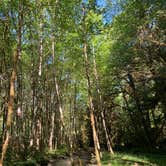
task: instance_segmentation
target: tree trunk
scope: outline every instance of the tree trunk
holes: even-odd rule
[[[51,116],[51,120],[50,118],[51,122],[51,129],[49,139],[49,149],[52,150],[54,149],[53,143],[54,137],[55,123],[55,112],[53,112]]]
[[[61,140],[63,139],[64,125],[64,119],[62,106],[60,93],[59,86],[57,79],[57,75],[55,66],[54,66],[53,67],[53,75],[54,79],[55,87],[57,98],[58,108],[60,116],[60,126],[61,124],[60,131],[60,145],[63,141]],[[54,38],[52,35],[52,59],[53,65],[56,65],[55,64],[55,45]]]
[[[85,39],[83,49],[84,55],[86,75],[88,92],[89,105],[90,113],[91,127],[92,125],[93,138],[95,150],[96,157],[97,163],[98,166],[101,166],[100,157],[100,151],[98,147],[99,143],[99,142],[96,130],[95,124],[94,111],[94,107],[92,98],[91,85],[90,81],[89,66],[87,52],[87,46],[86,41]]]
[[[17,75],[16,70],[17,72],[17,66],[19,58],[21,58],[21,40],[22,36],[23,18],[23,4],[21,3],[19,3],[19,8],[18,23],[17,40],[17,47],[15,51],[14,49],[13,60],[13,67],[10,82],[10,91],[8,105],[7,121],[6,128],[4,134],[5,138],[4,142],[2,146],[2,152],[0,162],[0,166],[3,166],[3,163],[4,159],[8,146],[11,135],[10,134],[10,130],[12,126],[13,111],[14,107],[15,88],[15,83]]]
[[[34,142],[37,149],[37,150],[41,149],[40,143],[41,141],[41,133],[42,127],[41,120],[42,112],[41,114],[42,108],[42,100],[41,98],[42,92],[41,93],[42,89],[41,90],[42,83],[41,81],[42,77],[42,70],[43,54],[43,24],[41,21],[39,27],[40,28],[39,31],[39,56],[38,73],[38,81],[37,83],[38,87],[37,102],[37,106],[35,121],[35,133],[34,140],[35,138]]]
[[[107,130],[106,123],[104,115],[103,107],[103,103],[102,99],[101,92],[99,85],[99,78],[97,70],[96,61],[96,59],[94,49],[94,45],[92,49],[93,55],[93,67],[95,79],[97,91],[99,98],[99,106],[100,110],[99,110],[101,115],[102,121],[103,126],[106,139],[108,151],[112,154],[114,154],[111,144],[111,143]]]

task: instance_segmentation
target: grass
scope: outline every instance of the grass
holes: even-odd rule
[[[60,148],[54,150],[50,150],[46,151],[46,155],[50,157],[56,158],[57,157],[64,156],[68,155],[68,151],[67,147],[63,146],[62,147],[58,147]]]
[[[109,155],[111,154],[107,152],[103,152],[102,165],[103,166],[166,166],[166,154],[161,154],[154,152],[156,153],[137,152],[137,154],[132,152],[118,152],[114,154],[116,155]],[[68,155],[68,151],[66,147],[60,147],[59,149],[48,151],[44,154],[39,153],[35,155],[35,158],[24,161],[7,162],[6,161],[5,166],[36,166],[37,164],[44,165],[42,166],[47,165],[49,159],[61,157]]]
[[[20,160],[13,161],[15,160],[11,161],[9,160],[5,161],[5,166],[38,166],[36,165],[46,166],[50,159],[54,159],[59,157],[63,157],[67,155],[68,155],[68,151],[66,147],[64,146],[59,147],[58,149],[54,150],[48,150],[44,153],[39,152],[35,152],[34,156],[33,156],[28,159],[24,161],[18,161]]]
[[[144,153],[146,154],[140,153],[141,154],[124,153],[115,153],[114,157],[113,155],[112,157],[108,152],[104,152],[103,154],[102,163],[103,166],[109,166],[110,163],[111,165],[112,166],[132,166],[136,165],[141,166],[166,166],[166,154],[164,155],[156,154]]]

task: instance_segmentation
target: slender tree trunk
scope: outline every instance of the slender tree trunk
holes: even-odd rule
[[[55,112],[53,112],[51,116],[51,129],[49,139],[49,149],[52,150],[54,149],[53,143],[54,137],[55,123]]]
[[[6,128],[4,134],[5,138],[4,142],[2,146],[2,152],[0,162],[0,166],[3,166],[3,163],[4,159],[8,146],[11,135],[10,134],[10,130],[12,126],[12,122],[14,106],[15,88],[15,83],[17,75],[16,70],[17,72],[17,66],[19,58],[21,58],[21,40],[22,36],[23,18],[23,6],[21,2],[20,1],[19,5],[18,26],[17,35],[17,47],[15,51],[14,49],[13,60],[13,67],[10,82],[10,90],[8,106],[7,121]]]
[[[41,96],[42,92],[40,91],[42,91],[41,87],[42,81],[41,83],[42,74],[42,70],[43,54],[43,41],[42,37],[43,33],[42,30],[43,32],[43,24],[41,21],[39,27],[40,28],[39,31],[39,56],[38,73],[38,90],[37,99],[36,103],[37,101],[37,106],[35,121],[35,133],[34,140],[35,138],[34,142],[37,147],[36,147],[38,151],[40,149],[41,133],[42,128],[41,123],[41,119],[42,103]]]
[[[92,46],[93,48],[92,47],[93,51],[92,49],[93,55],[93,67],[95,79],[97,91],[99,98],[99,105],[101,117],[102,118],[102,122],[104,130],[105,136],[106,138],[108,151],[112,154],[114,154],[111,144],[111,143],[107,130],[105,118],[103,108],[103,103],[102,99],[101,92],[99,85],[99,78],[97,70],[96,61],[95,53],[94,50],[94,46]]]
[[[86,16],[86,9],[84,3],[82,7],[83,11],[83,21],[82,19],[83,23],[83,53],[85,65],[85,71],[87,83],[88,95],[89,104],[90,116],[91,125],[93,134],[93,138],[94,144],[95,152],[97,163],[98,166],[101,166],[100,156],[99,141],[97,134],[95,123],[94,111],[94,107],[92,98],[92,94],[91,90],[92,88],[90,80],[90,77],[89,64],[87,50],[87,33],[86,18],[85,20]]]
[[[15,54],[14,56],[15,56],[14,60],[15,58],[15,63],[14,61],[15,64],[13,68],[12,74],[10,82],[10,93],[8,107],[7,122],[6,128],[4,133],[6,137],[4,142],[2,146],[2,153],[0,162],[0,166],[4,165],[3,164],[3,162],[7,149],[10,137],[10,130],[12,123],[13,108],[14,102],[14,96],[15,94],[14,85],[16,78],[16,62],[17,58]]]
[[[98,147],[99,146],[99,142],[96,130],[95,122],[94,113],[94,107],[92,97],[91,86],[90,79],[89,66],[87,52],[87,46],[86,41],[85,39],[83,49],[84,55],[86,75],[88,90],[89,105],[90,113],[91,127],[92,125],[93,138],[95,150],[96,157],[97,163],[98,166],[101,166],[100,157],[100,151]]]
[[[42,29],[43,25],[44,24],[40,23],[40,33],[39,31],[40,36],[38,37],[40,37],[40,41],[39,52],[39,63],[38,76],[41,77],[42,73],[42,68],[43,54],[43,42],[42,35],[42,31],[43,27]]]
[[[74,104],[72,116],[72,123],[73,137],[72,139],[73,143],[74,148],[76,144],[76,139],[77,141],[76,136],[76,118],[77,104],[77,84],[75,81],[74,88]]]
[[[59,86],[57,79],[57,75],[55,66],[53,68],[53,74],[55,86],[56,94],[57,96],[58,108],[60,115],[60,120],[61,124],[60,131],[60,139],[61,141],[60,140],[61,144],[63,141],[62,141],[64,129],[64,119],[62,105],[61,101],[61,97],[60,93]],[[55,46],[54,38],[52,35],[52,57],[53,65],[55,65]]]

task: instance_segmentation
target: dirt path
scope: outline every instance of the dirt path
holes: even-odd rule
[[[66,157],[59,159],[51,160],[48,165],[49,166],[96,166],[96,162],[94,156],[91,152],[83,150],[80,151],[76,153],[78,154],[75,154],[71,157]]]

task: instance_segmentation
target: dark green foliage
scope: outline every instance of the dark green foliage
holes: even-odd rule
[[[163,60],[163,47],[165,47],[165,40],[163,36],[165,32],[163,28],[163,23],[160,19],[165,20],[165,14],[164,10],[165,6],[165,1],[135,1],[129,0],[127,1],[123,1],[122,12],[116,16],[115,16],[111,25],[110,39],[112,42],[110,45],[110,51],[109,64],[106,70],[107,72],[105,77],[109,77],[102,83],[104,93],[103,94],[104,101],[112,107],[106,108],[110,116],[107,120],[108,121],[111,116],[115,111],[118,116],[112,120],[110,131],[113,138],[116,134],[114,141],[116,146],[125,146],[129,147],[138,146],[153,148],[156,148],[160,140],[162,140],[166,137],[165,132],[165,109],[166,111],[165,90],[166,81],[165,74],[165,60]]]
[[[36,152],[33,157],[33,158],[36,162],[37,163],[44,166],[48,166],[47,165],[49,161],[48,157],[46,157],[48,156],[44,154],[46,153]]]

